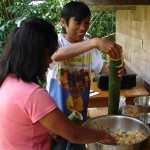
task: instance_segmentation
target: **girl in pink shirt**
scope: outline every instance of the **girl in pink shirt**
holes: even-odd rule
[[[1,56],[0,61],[0,150],[50,150],[51,143],[48,137],[48,132],[57,134],[70,141],[74,143],[83,144],[87,143],[91,143],[102,140],[107,143],[113,144],[115,142],[113,138],[106,131],[102,130],[97,130],[91,129],[84,127],[79,126],[68,119],[60,110],[52,98],[45,89],[40,86],[39,81],[45,81],[45,73],[49,65],[52,61],[51,57],[57,49],[58,45],[57,39],[57,35],[54,30],[54,27],[49,23],[41,19],[32,17],[24,20],[16,25],[12,31],[10,35],[5,49]],[[62,49],[62,55],[64,54]]]

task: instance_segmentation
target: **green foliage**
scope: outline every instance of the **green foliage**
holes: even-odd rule
[[[100,12],[92,12],[91,17],[91,24],[88,31],[88,35],[87,36],[91,38],[94,37],[98,37],[103,38],[103,37],[109,40],[114,41],[115,41],[116,24],[116,16],[115,12],[106,11],[102,11]],[[105,59],[106,59],[106,54],[105,54],[101,52],[102,57]]]
[[[13,1],[7,0],[3,0],[0,4],[1,13],[0,16],[1,16],[0,19],[0,52],[2,51],[7,37],[9,32],[10,32],[11,29],[14,24],[14,21],[17,16],[18,14],[18,16],[23,12],[23,8],[26,4],[27,2],[27,0],[25,4],[23,4],[23,0],[19,1],[17,0]],[[15,9],[14,9],[13,5],[16,5]],[[22,6],[22,9],[19,8],[21,8]]]
[[[0,13],[0,51],[1,53],[3,49],[7,38],[8,34],[14,25],[16,20],[19,19],[30,16],[34,16],[45,19],[46,20],[52,23],[56,28],[56,30],[60,31],[60,26],[58,25],[60,12],[61,9],[64,4],[70,0],[49,0],[41,1],[41,3],[37,3],[39,1],[34,1],[37,2],[33,4],[32,5],[31,0],[16,0],[12,1],[8,0],[2,0],[1,4],[0,2],[0,7],[2,11]]]
[[[115,35],[111,35],[109,34],[115,33],[116,31],[116,16],[115,12],[105,11],[101,11],[103,12],[92,12],[91,19],[91,24],[88,31],[91,37],[101,37],[101,38],[106,36],[109,35],[110,35],[110,36],[106,37],[106,38],[110,40],[115,41]]]

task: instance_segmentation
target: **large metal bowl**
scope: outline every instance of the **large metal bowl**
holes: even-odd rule
[[[136,97],[134,100],[135,105],[138,109],[139,112],[150,112],[150,96],[138,96],[140,97]]]
[[[104,129],[108,128],[112,131],[116,131],[116,129],[120,129],[121,132],[125,132],[138,130],[139,131],[143,131],[147,133],[147,137],[143,140],[135,144],[129,145],[108,145],[97,142],[96,143],[88,144],[88,149],[91,150],[137,150],[142,149],[142,146],[148,141],[150,134],[150,130],[149,126],[148,126],[143,122],[135,118],[126,116],[116,115],[106,115],[102,116],[99,116],[88,120],[82,125],[85,126],[86,126],[90,128],[97,129]]]

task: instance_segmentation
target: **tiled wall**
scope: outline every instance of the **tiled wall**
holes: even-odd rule
[[[144,80],[146,84],[150,85],[150,14],[150,5],[144,5],[146,6],[139,5],[137,7],[136,5],[136,10],[118,10],[116,14],[117,18],[116,19],[116,42],[122,46],[124,52],[123,52],[125,60],[126,65],[130,68],[137,74],[140,79]]]

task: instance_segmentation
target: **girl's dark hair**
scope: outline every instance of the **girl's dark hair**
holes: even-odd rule
[[[26,82],[33,82],[38,83],[38,79],[42,79],[45,77],[45,73],[47,66],[47,61],[48,55],[50,58],[52,54],[57,50],[58,46],[58,38],[54,28],[51,24],[41,19],[37,18],[30,17],[21,22],[21,23],[20,27],[14,27],[11,33],[10,33],[6,47],[0,58],[0,86],[1,86],[4,80],[9,73],[15,74],[18,79],[20,78]]]
[[[90,9],[89,8],[85,3],[81,2],[72,1],[68,3],[67,3],[63,8],[61,12],[61,18],[63,18],[66,22],[68,26],[69,22],[69,21],[71,17],[75,17],[76,22],[77,21],[81,21],[86,18],[86,17],[91,15]],[[63,33],[66,33],[65,27],[64,29],[62,26]]]

